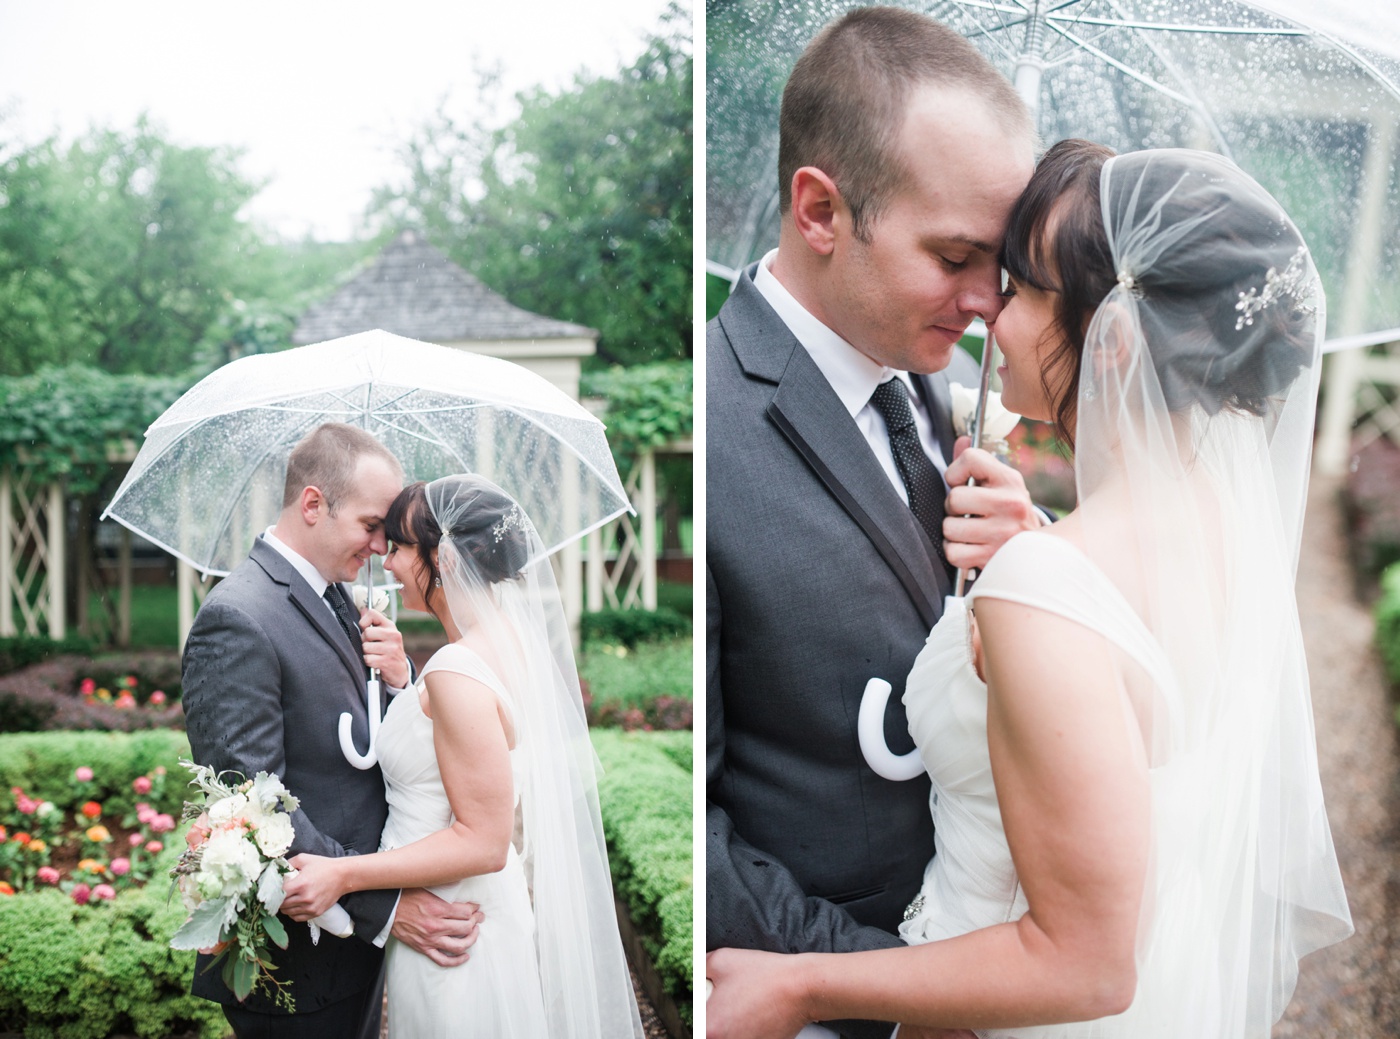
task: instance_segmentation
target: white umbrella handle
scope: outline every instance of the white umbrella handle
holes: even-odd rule
[[[338,733],[341,750],[348,762],[358,769],[366,770],[377,764],[377,756],[375,750],[380,721],[380,684],[377,671],[371,671],[372,676],[367,685],[369,744],[367,752],[362,755],[356,750],[352,736],[353,719],[349,712],[341,712]]]
[[[858,714],[858,734],[861,751],[869,767],[880,777],[896,782],[914,779],[926,771],[917,749],[902,755],[895,755],[889,748],[884,735],[884,714],[893,686],[887,681],[873,676],[866,684]]]

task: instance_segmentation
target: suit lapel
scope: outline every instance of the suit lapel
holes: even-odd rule
[[[323,600],[317,596],[303,578],[282,555],[259,538],[254,544],[251,555],[275,582],[286,587],[289,600],[303,613],[325,641],[333,647],[362,693],[366,677],[363,660],[357,660],[346,636]]]
[[[901,500],[848,412],[805,350],[798,347],[791,351],[789,361],[766,413],[809,464],[827,488],[867,536],[903,586],[925,623],[931,628],[938,615],[937,605],[948,581],[945,571],[931,562],[931,547],[909,508]]]

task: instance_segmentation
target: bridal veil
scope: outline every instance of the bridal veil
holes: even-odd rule
[[[1169,687],[1137,681],[1125,660],[1125,685],[1151,770],[1155,842],[1139,937],[1139,992],[1130,1015],[1144,1023],[1173,1020],[1182,1036],[1267,1037],[1292,996],[1301,955],[1349,935],[1351,926],[1318,775],[1308,678],[1294,590],[1319,375],[1324,302],[1314,265],[1298,230],[1268,193],[1227,159],[1206,152],[1158,150],[1111,157],[1100,172],[1100,202],[1117,281],[1090,321],[1082,360],[1075,429],[1077,486],[1087,553],[1118,587],[1163,650],[1174,680]]]
[[[528,516],[503,490],[478,475],[446,476],[426,486],[426,501],[441,531],[438,568],[454,623],[460,631],[480,630],[490,650],[489,662],[509,694],[518,754],[524,755],[518,834],[534,910],[541,981],[549,1039],[611,1039],[643,1035],[619,934],[597,794],[597,763],[588,734],[568,626],[545,548]]]

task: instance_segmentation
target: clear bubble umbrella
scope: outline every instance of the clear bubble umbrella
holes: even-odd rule
[[[151,425],[133,465],[104,513],[207,574],[225,575],[246,556],[256,536],[275,521],[281,508],[288,453],[300,439],[322,422],[343,422],[368,430],[398,457],[409,479],[431,480],[454,473],[481,473],[513,496],[532,519],[549,554],[630,510],[601,422],[548,380],[512,362],[416,341],[377,330],[277,353],[249,356],[223,366],[191,388]],[[347,759],[363,769],[374,763],[373,741],[378,725],[378,680],[370,676],[371,748],[361,755],[349,741],[349,714],[342,716],[341,740]]]
[[[1044,143],[1081,136],[1123,151],[1152,147],[1193,147],[1225,153],[1259,180],[1293,216],[1309,243],[1329,297],[1329,337],[1348,346],[1400,339],[1400,204],[1396,200],[1396,155],[1400,132],[1400,3],[1360,4],[1338,0],[932,0],[901,4],[927,13],[964,34],[1012,80],[1034,111]],[[842,0],[779,3],[772,0],[711,0],[707,5],[707,256],[710,272],[729,277],[777,243],[777,116],[782,87],[795,59],[823,24],[859,3]]]
[[[275,521],[281,508],[287,456],[297,442],[320,423],[337,421],[365,428],[397,455],[409,479],[429,480],[455,473],[478,473],[491,479],[522,503],[551,553],[630,509],[600,421],[548,380],[512,362],[412,340],[377,330],[277,353],[248,356],[223,366],[191,388],[151,425],[132,467],[104,513],[207,574],[225,575],[246,556],[255,536]]]

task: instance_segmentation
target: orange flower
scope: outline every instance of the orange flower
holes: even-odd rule
[[[15,894],[15,890],[9,882],[0,881],[0,895],[11,896]]]
[[[88,872],[100,874],[104,874],[107,871],[105,865],[99,861],[91,858],[87,858],[80,861],[76,867],[78,871]]]
[[[26,844],[32,839],[32,836],[26,832],[20,831],[15,833],[11,839],[17,843]]]
[[[80,811],[84,816],[94,819],[99,817],[102,813],[102,808],[100,804],[94,801],[88,801],[82,805]]]
[[[47,850],[47,845],[43,840],[37,839],[29,841],[26,846],[27,850],[36,854],[41,853]]]
[[[97,825],[89,828],[86,832],[86,836],[88,840],[96,843],[102,843],[110,841],[111,837],[110,833],[106,827],[101,825]]]

